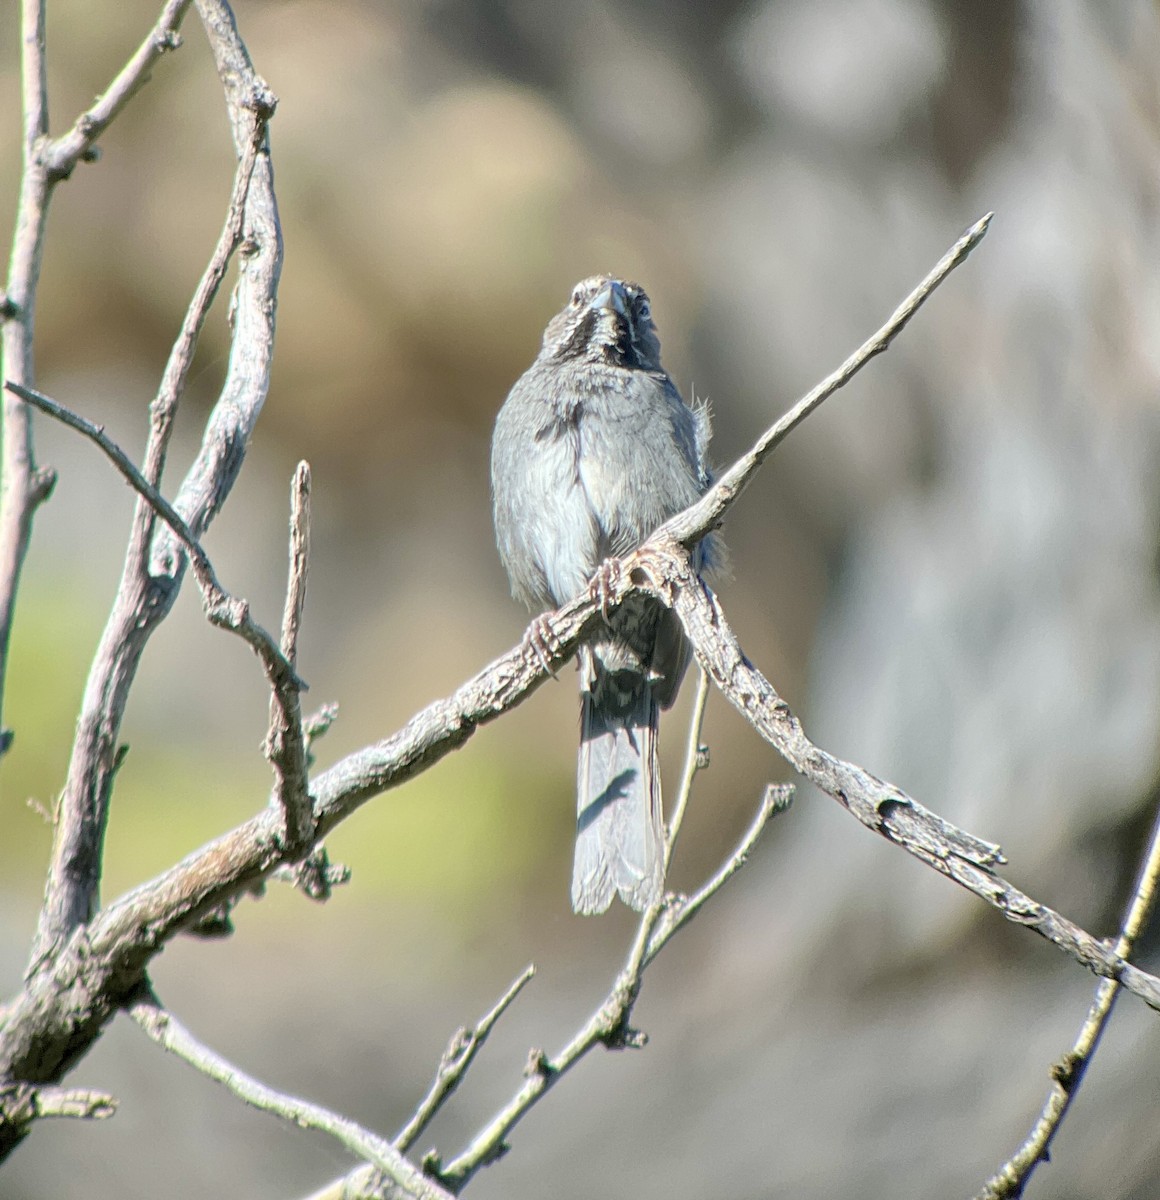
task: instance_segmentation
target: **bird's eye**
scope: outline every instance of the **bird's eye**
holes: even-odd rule
[[[574,307],[579,307],[582,302],[583,296],[582,289],[578,286],[572,293],[570,304]]]
[[[647,321],[651,319],[651,310],[649,302],[647,298],[642,297],[639,302],[638,307],[638,315],[640,320]]]

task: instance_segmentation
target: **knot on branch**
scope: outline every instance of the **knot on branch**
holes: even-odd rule
[[[159,55],[179,49],[183,43],[183,38],[177,30],[169,29],[159,32],[155,32],[152,39],[152,45]]]
[[[529,1079],[536,1077],[547,1079],[555,1073],[555,1069],[543,1049],[533,1048],[529,1053],[528,1059],[523,1070],[523,1075]]]
[[[255,76],[252,81],[249,93],[244,101],[244,107],[253,113],[259,122],[265,123],[272,119],[278,103],[278,97],[261,77]]]
[[[647,1033],[628,1025],[627,1014],[616,1026],[601,1038],[602,1043],[610,1050],[635,1049],[643,1049],[649,1041]]]
[[[33,473],[30,492],[30,499],[33,504],[41,504],[49,499],[56,485],[58,477],[57,471],[53,468],[48,466],[40,466]]]

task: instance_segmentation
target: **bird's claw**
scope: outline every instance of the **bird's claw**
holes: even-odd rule
[[[609,622],[610,610],[615,595],[620,588],[622,581],[622,571],[620,559],[611,558],[603,560],[595,572],[592,586],[594,598],[598,603],[602,617],[607,624]]]
[[[560,654],[562,644],[552,628],[547,614],[539,614],[529,625],[523,640],[531,650],[546,673],[556,679],[556,675],[550,660]]]

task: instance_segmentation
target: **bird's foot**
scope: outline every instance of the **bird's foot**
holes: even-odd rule
[[[602,618],[608,623],[611,609],[617,593],[622,587],[623,580],[621,560],[614,558],[609,558],[601,562],[594,575],[591,587],[594,600],[598,602]]]
[[[550,660],[561,653],[561,643],[551,626],[548,614],[544,613],[534,618],[525,633],[523,641],[531,650],[546,673],[556,679],[556,675]]]

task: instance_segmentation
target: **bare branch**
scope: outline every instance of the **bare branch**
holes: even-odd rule
[[[778,747],[796,769],[834,796],[861,822],[999,908],[1009,920],[1030,926],[1098,975],[1116,980],[1160,1009],[1160,980],[1130,965],[1111,948],[1012,887],[993,873],[1002,856],[998,847],[953,826],[885,782],[814,747],[777,693],[743,656],[714,597],[693,572],[687,553],[656,535],[623,562],[614,589],[595,589],[541,619],[553,637],[545,660],[526,641],[462,686],[455,694],[428,707],[392,737],[348,757],[313,781],[314,819],[320,837],[374,795],[405,782],[466,741],[478,725],[499,716],[531,694],[551,670],[565,663],[606,604],[620,604],[629,593],[643,588],[675,607],[709,675],[761,734]],[[288,860],[280,811],[269,807],[154,880],[134,890],[75,932],[0,1016],[0,1074],[16,1079],[54,1079],[84,1052],[139,981],[146,966],[171,937],[227,904]],[[658,943],[652,938],[664,912],[659,906],[644,916],[634,948],[607,1004],[580,1036],[613,1045],[632,1045],[640,1040],[626,1023],[642,968]],[[501,1154],[508,1123],[553,1083],[560,1065],[537,1053],[529,1064],[528,1097],[517,1097],[504,1119],[480,1136],[489,1153]],[[49,999],[67,988],[71,999],[68,1014],[55,1010]],[[175,504],[193,532],[198,526]],[[462,1157],[447,1170],[464,1168]]]
[[[2,315],[2,360],[5,379],[31,384],[34,378],[33,349],[34,315],[51,187],[41,160],[41,149],[48,127],[44,0],[23,0],[21,11],[21,50],[23,130],[21,183]],[[2,431],[0,435],[0,710],[2,714],[10,639],[21,572],[30,540],[35,510],[50,496],[56,473],[36,466],[31,413],[15,396],[5,393],[3,400]],[[8,749],[13,735],[0,724],[0,757]]]
[[[708,749],[701,744],[704,718],[710,686],[708,677],[703,670],[699,670],[695,697],[692,711],[685,762],[681,781],[673,807],[666,838],[663,868],[663,877],[667,878],[678,834],[682,825],[696,775],[708,766]]]
[[[690,896],[673,896],[663,910],[655,928],[650,935],[643,962],[644,967],[650,964],[671,937],[693,919],[710,899],[744,866],[757,842],[771,819],[789,809],[795,790],[793,784],[769,784],[764,790],[757,813],[734,852],[705,884]]]
[[[77,162],[93,153],[94,144],[133,96],[149,79],[151,69],[164,54],[179,47],[182,42],[177,32],[191,0],[167,0],[158,21],[141,45],[93,106],[80,116],[69,132],[45,145],[44,160],[50,180],[68,178]]]
[[[0,1129],[8,1128],[18,1133],[37,1120],[51,1117],[96,1120],[112,1117],[117,1108],[117,1100],[110,1094],[89,1089],[42,1086],[22,1083],[0,1087]]]
[[[150,432],[145,451],[143,473],[146,480],[156,488],[160,485],[177,410],[184,391],[202,327],[242,238],[248,196],[258,154],[266,143],[268,118],[255,115],[248,140],[240,153],[225,221],[217,243],[188,307],[178,336],[171,349],[157,393],[150,407]],[[139,570],[144,571],[154,527],[154,510],[148,504],[140,504],[135,514],[130,553]]]
[[[811,742],[784,700],[743,654],[715,595],[693,570],[688,553],[674,544],[664,550],[652,540],[624,562],[624,575],[633,576],[672,604],[701,664],[717,686],[760,735],[772,744],[798,772],[836,800],[864,825],[989,903],[1010,921],[1034,930],[1098,976],[1114,979],[1160,1012],[1160,980],[1127,963],[1112,947],[1026,895],[993,871],[1005,860],[999,847],[956,827],[894,787],[861,768],[830,755]],[[618,581],[613,599],[618,603],[630,585]]]
[[[22,0],[21,19],[22,54],[21,58],[23,123],[25,166],[37,155],[39,141],[48,133],[47,69],[46,64],[46,23],[45,0]]]
[[[153,1041],[225,1087],[247,1104],[280,1117],[302,1128],[320,1131],[333,1137],[354,1154],[372,1164],[385,1175],[407,1196],[419,1200],[449,1200],[448,1194],[414,1167],[391,1143],[347,1118],[306,1101],[278,1092],[248,1075],[200,1042],[150,995],[134,1003],[128,1011],[133,1019]]]
[[[205,531],[232,488],[267,391],[282,248],[266,134],[275,99],[251,67],[228,9],[221,0],[204,0],[198,5],[219,67],[239,161],[225,227],[192,302],[154,402],[143,476],[155,488],[159,484],[177,402],[191,363],[198,332],[235,248],[243,248],[234,298],[234,335],[225,383],[204,432],[201,450],[186,476],[173,506],[196,541]],[[171,610],[185,571],[183,544],[169,526],[154,537],[154,505],[138,504],[121,583],[87,680],[53,847],[53,857],[28,976],[36,975],[77,926],[90,919],[99,904],[101,858],[121,723],[130,688],[149,637]]]
[[[272,681],[269,730],[266,740],[266,753],[275,774],[275,797],[284,814],[286,842],[292,847],[307,848],[313,843],[314,827],[308,780],[308,752],[301,711],[299,689],[291,683],[280,684]],[[306,594],[310,532],[310,468],[306,462],[299,462],[294,476],[291,492],[289,575],[281,631],[282,656],[292,669],[296,664],[298,635]]]
[[[563,1075],[598,1044],[612,1049],[640,1048],[648,1038],[628,1024],[640,990],[644,971],[661,950],[744,863],[770,818],[785,806],[771,797],[784,795],[776,789],[767,789],[758,813],[734,853],[692,899],[670,895],[643,914],[626,962],[601,1006],[557,1056],[549,1060],[542,1051],[532,1050],[525,1070],[526,1082],[462,1154],[444,1167],[430,1154],[423,1164],[457,1195],[478,1171],[502,1157],[508,1149],[506,1139],[514,1127]],[[703,707],[693,713],[691,741],[699,743]]]
[[[975,1200],[1001,1200],[1021,1196],[1031,1175],[1039,1164],[1048,1160],[1050,1146],[1082,1082],[1120,990],[1119,982],[1106,978],[1098,985],[1090,1009],[1073,1046],[1051,1069],[1053,1084],[1038,1120],[1019,1149],[984,1186]],[[1160,814],[1158,810],[1147,852],[1115,946],[1115,953],[1125,960],[1130,957],[1136,942],[1155,906],[1160,878]]]
[[[201,592],[208,619],[214,624],[238,635],[252,647],[260,659],[273,686],[290,690],[305,687],[269,633],[251,618],[248,602],[232,597],[221,585],[207,555],[184,519],[154,487],[148,483],[122,449],[106,435],[103,429],[39,392],[10,382],[7,387],[25,401],[89,438],[106,454],[127,481],[166,523],[176,535],[185,549]]]
[[[884,352],[934,291],[980,242],[986,233],[994,213],[988,213],[968,228],[913,291],[906,297],[886,323],[835,371],[823,380],[766,431],[750,451],[731,466],[700,500],[665,523],[657,533],[691,548],[711,529],[717,528],[728,511],[751,481],[767,456],[783,439],[831,395],[851,380],[871,359]]]
[[[32,353],[34,316],[48,206],[56,184],[70,173],[77,160],[90,152],[93,144],[147,78],[150,67],[163,52],[180,44],[176,31],[190,0],[168,0],[156,27],[97,104],[61,139],[49,141],[45,47],[45,0],[24,0],[22,7],[23,171],[8,277],[0,307],[5,379],[28,387],[34,383]],[[55,471],[35,465],[31,416],[25,404],[9,393],[3,396],[3,447],[0,465],[0,708],[4,694],[9,643],[21,570],[29,542],[35,509],[49,497],[55,484]],[[7,749],[13,735],[0,727],[0,756]]]
[[[411,1118],[394,1139],[394,1145],[401,1152],[406,1152],[420,1137],[448,1098],[453,1094],[495,1025],[535,974],[535,966],[530,964],[515,980],[496,1004],[472,1029],[462,1028],[453,1036],[442,1058],[431,1087]]]

